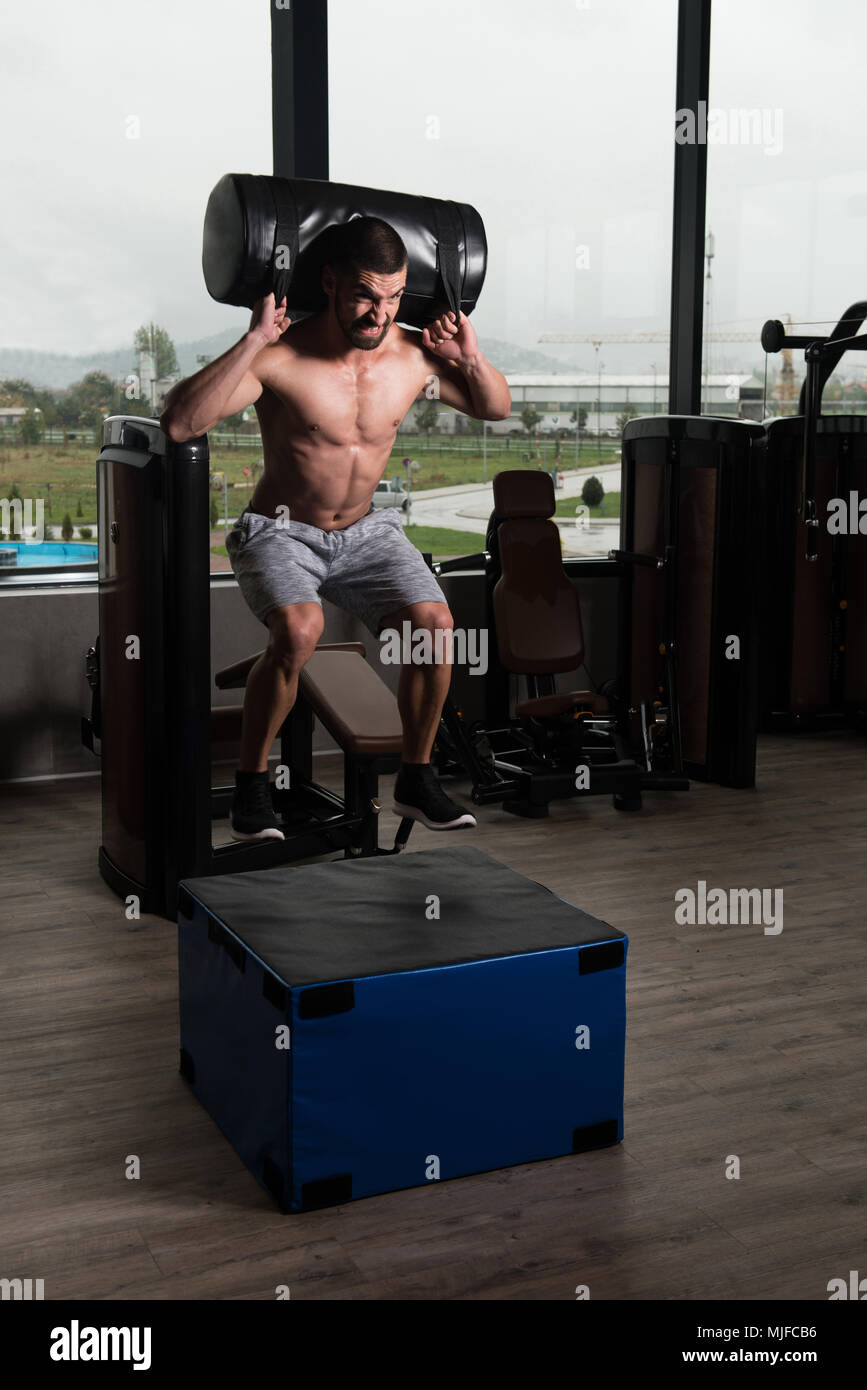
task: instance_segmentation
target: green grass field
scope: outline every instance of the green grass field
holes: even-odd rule
[[[613,491],[604,495],[602,506],[590,508],[590,518],[617,519],[620,515],[620,503],[621,495],[620,491]],[[556,512],[557,517],[576,517],[576,509],[581,503],[580,496],[562,498],[557,501]]]
[[[421,551],[431,552],[435,559],[467,555],[478,553],[485,549],[485,534],[442,528],[409,525],[403,529],[407,538]]]
[[[483,552],[485,545],[485,535],[450,529],[410,525],[404,528],[407,538],[421,551],[430,552],[435,559],[449,558]],[[218,555],[227,556],[225,545],[211,546],[211,552]]]
[[[0,497],[7,496],[14,483],[22,497],[45,498],[45,521],[58,529],[67,511],[75,525],[96,525],[96,446],[76,443],[24,445],[3,440],[0,444]],[[557,468],[567,473],[574,471],[574,444],[563,441],[560,461],[555,458],[555,443],[541,440],[536,454],[531,442],[514,437],[507,448],[504,440],[489,440],[485,470],[480,441],[433,437],[429,440],[406,436],[397,441],[385,471],[385,477],[406,476],[401,460],[408,456],[422,465],[413,475],[413,492],[454,485],[490,481],[497,472],[519,468]],[[244,479],[243,466],[254,468],[262,448],[233,448],[217,442],[212,448],[211,469],[225,473],[229,484],[237,484],[230,502],[230,512],[235,515],[248,502],[254,479]],[[600,452],[590,440],[581,442],[581,473],[613,466],[619,461],[619,443],[605,441]],[[214,493],[218,506],[222,509],[222,493]]]

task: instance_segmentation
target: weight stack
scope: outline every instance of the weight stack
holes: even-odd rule
[[[763,543],[763,572],[759,593],[762,605],[762,654],[760,712],[762,728],[818,727],[833,722],[859,723],[867,709],[867,518],[863,519],[865,534],[859,530],[858,501],[867,498],[867,418],[859,416],[821,416],[816,423],[815,501],[818,520],[818,553],[814,561],[806,559],[806,529],[801,514],[804,417],[785,417],[766,421],[761,485],[767,525]],[[829,531],[832,499],[842,499],[849,514],[849,529],[838,535]]]
[[[472,848],[459,848],[187,880],[180,886],[178,918],[181,1073],[247,1166],[284,1211],[299,1212],[403,1188],[611,1145],[623,1138],[626,936]]]
[[[673,637],[684,770],[688,777],[735,787],[754,786],[759,662],[755,586],[763,531],[757,505],[755,444],[763,437],[759,424],[713,417],[651,416],[628,421],[622,435],[621,550],[667,559],[663,569],[634,564],[632,583],[623,585],[621,668],[632,711],[643,701],[660,698],[664,669],[663,646]],[[637,747],[641,745],[637,716],[632,714],[631,735]]]

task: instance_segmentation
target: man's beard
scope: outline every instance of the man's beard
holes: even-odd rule
[[[341,324],[346,336],[355,347],[364,350],[374,349],[380,345],[390,326],[390,319],[377,335],[368,335],[361,332],[363,325],[363,320],[353,322],[348,330]]]

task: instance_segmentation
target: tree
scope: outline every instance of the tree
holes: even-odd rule
[[[219,510],[216,496],[212,496],[210,502],[210,526],[213,531],[217,528],[219,521]]]
[[[38,444],[43,436],[43,422],[40,414],[31,407],[19,422],[19,436],[23,444]]]
[[[92,430],[96,433],[98,442],[103,421],[109,413],[109,408],[105,408],[97,406],[93,406],[82,411],[79,420],[82,427]]]
[[[586,424],[588,413],[586,407],[579,407],[577,414],[578,414],[577,424],[579,430],[583,429]],[[574,426],[576,422],[576,413],[574,410],[570,416],[570,421]]]
[[[604,489],[598,477],[594,475],[586,479],[583,485],[581,496],[583,501],[588,507],[593,508],[598,507],[601,503],[605,494]]]
[[[464,428],[466,433],[471,436],[480,437],[483,432],[485,421],[471,417],[464,418]]]
[[[867,383],[855,380],[848,384],[848,394],[854,399],[860,401],[867,398]]]
[[[439,414],[439,404],[432,400],[420,405],[416,408],[414,420],[417,429],[428,436],[433,428],[438,424]]]
[[[180,371],[173,342],[165,329],[153,323],[140,326],[136,331],[134,341],[134,349],[136,356],[143,351],[153,351],[155,363],[155,373],[157,378],[178,374]]]
[[[61,393],[58,400],[58,416],[59,422],[64,429],[78,425],[78,407],[74,392],[75,388],[71,386]]]
[[[104,417],[112,411],[115,393],[115,385],[111,378],[101,371],[92,371],[68,388],[59,405],[60,418],[65,425],[77,425],[88,428],[99,428]]]
[[[16,408],[23,408],[41,412],[43,426],[50,426],[58,421],[58,411],[54,393],[47,389],[37,388],[24,379],[7,379],[0,383],[0,405]]]
[[[616,418],[616,422],[618,430],[621,434],[628,420],[637,416],[637,411],[633,405],[626,405],[623,410]]]
[[[61,527],[61,536],[64,541],[70,541],[74,533],[73,522],[68,511],[64,515]]]
[[[68,389],[75,393],[75,397],[80,409],[85,409],[89,407],[98,407],[107,409],[112,399],[114,387],[114,382],[106,373],[96,370],[88,373],[78,382]]]
[[[60,416],[57,402],[54,395],[48,391],[39,391],[34,393],[33,405],[40,410],[43,428],[50,428],[59,423]]]
[[[520,419],[525,430],[529,435],[537,428],[541,420],[540,414],[531,406],[527,406],[520,412]]]
[[[828,379],[822,392],[822,400],[839,401],[843,396],[843,386],[841,377],[837,373],[833,373]]]
[[[0,404],[12,408],[20,408],[25,405],[32,406],[35,389],[26,379],[5,379],[0,385]]]
[[[30,382],[22,378],[9,378],[0,383],[0,402],[5,406],[16,408],[27,407],[31,408],[38,403],[36,399],[38,391]]]

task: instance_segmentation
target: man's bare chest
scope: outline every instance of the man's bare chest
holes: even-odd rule
[[[337,442],[376,443],[393,434],[409,410],[419,391],[418,373],[399,367],[394,370],[356,374],[305,363],[302,367],[270,373],[256,408],[264,429],[279,428],[297,434],[319,435]]]

